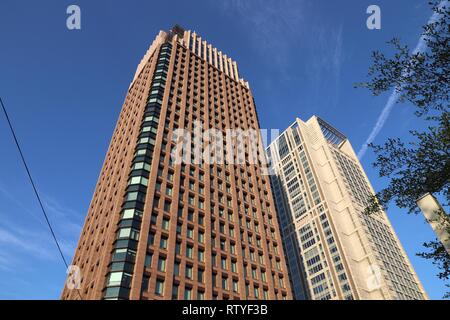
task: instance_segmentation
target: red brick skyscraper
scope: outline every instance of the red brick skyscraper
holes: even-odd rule
[[[80,268],[82,278],[79,292],[83,299],[292,299],[291,290],[268,176],[262,175],[260,164],[206,163],[174,163],[171,154],[176,144],[173,133],[177,129],[194,130],[195,124],[200,123],[205,130],[213,128],[224,133],[227,129],[260,130],[252,95],[246,82],[239,78],[237,64],[195,34],[176,26],[169,32],[160,32],[139,65],[127,95],[111,141],[74,257],[72,264]],[[80,299],[78,293],[65,286],[61,299]]]

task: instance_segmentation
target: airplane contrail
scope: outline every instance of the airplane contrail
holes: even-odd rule
[[[365,142],[361,147],[357,155],[360,160],[366,153],[369,144],[373,142],[383,127],[388,118],[393,107],[396,103],[400,95],[400,93],[394,88],[376,123],[368,137]],[[419,40],[414,50],[413,49],[413,54],[416,54],[420,52],[424,52],[426,49],[426,44],[423,34]],[[436,12],[435,11],[428,21],[427,25],[434,22],[438,20],[439,13]],[[440,9],[446,3],[448,3],[448,0],[443,0],[439,5]]]

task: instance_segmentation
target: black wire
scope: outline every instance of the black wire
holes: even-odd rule
[[[39,203],[41,209],[51,233],[58,250],[67,270],[69,267],[57,239],[48,217],[38,192],[36,186],[32,177],[24,156],[19,143],[13,127],[9,117],[5,106],[1,97],[0,98],[0,102],[7,121],[15,142],[24,166],[33,189],[36,197]],[[82,298],[78,290],[77,291],[81,299]]]

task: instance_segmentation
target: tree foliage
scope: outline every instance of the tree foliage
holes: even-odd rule
[[[377,195],[377,203],[382,206],[386,206],[392,199],[399,208],[406,208],[412,213],[419,213],[416,201],[419,197],[428,192],[440,195],[440,199],[447,199],[445,206],[449,206],[450,192],[450,113],[444,112],[435,125],[430,125],[426,132],[410,131],[413,140],[407,143],[398,138],[390,138],[382,145],[370,145],[377,156],[373,166],[378,169],[380,177],[386,177],[390,179],[388,187],[381,190]],[[376,204],[370,209],[374,212],[378,209]]]
[[[410,130],[411,138],[407,141],[397,138],[390,138],[382,145],[370,145],[376,156],[373,166],[378,169],[380,177],[388,178],[389,184],[374,196],[365,212],[370,214],[386,208],[389,203],[394,202],[399,208],[407,208],[409,213],[419,213],[416,201],[419,197],[428,192],[434,194],[442,203],[445,210],[442,214],[443,219],[448,222],[450,217],[445,211],[450,205],[450,111],[449,107],[450,65],[450,5],[448,1],[429,1],[434,14],[432,19],[423,27],[422,40],[423,45],[412,51],[407,45],[402,45],[397,37],[387,43],[393,47],[394,53],[391,57],[379,51],[372,52],[373,63],[368,72],[370,80],[355,86],[369,89],[375,96],[394,89],[399,97],[398,102],[410,102],[415,108],[414,113],[428,123],[427,129],[422,131]],[[450,280],[450,256],[439,240],[423,244],[427,251],[417,255],[432,261],[440,269],[439,278]],[[445,296],[450,297],[449,292]]]

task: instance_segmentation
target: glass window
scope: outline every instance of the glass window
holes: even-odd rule
[[[259,288],[258,287],[254,287],[254,294],[255,298],[257,298],[258,300],[259,296]]]
[[[133,201],[137,200],[138,196],[138,192],[130,192],[128,193],[127,194],[127,201]]]
[[[222,288],[223,290],[227,290],[228,288],[228,279],[226,278],[222,278]]]
[[[199,250],[198,253],[198,259],[200,262],[204,262],[204,252],[203,250]]]
[[[190,258],[194,257],[193,256],[193,248],[191,246],[187,246],[186,251],[186,256]]]
[[[138,240],[139,236],[139,232],[137,230],[130,228],[123,228],[119,229],[118,237],[119,239],[126,238],[130,238],[134,240]]]
[[[189,279],[192,279],[193,277],[193,267],[188,265],[187,264],[185,272],[185,276]]]
[[[169,201],[165,201],[164,204],[164,211],[169,212],[170,212],[171,204]]]
[[[216,287],[217,285],[217,274],[213,274],[212,277],[212,281],[213,287]]]
[[[152,259],[152,255],[151,253],[147,253],[144,264],[145,268],[147,268],[151,266]]]
[[[154,243],[154,238],[155,234],[152,232],[150,232],[148,238],[148,245],[153,245]]]
[[[164,291],[164,280],[157,279],[155,289],[155,294],[159,295],[163,295]]]
[[[133,216],[137,216],[142,217],[142,213],[143,214],[141,211],[134,209],[124,209],[122,213],[122,219],[131,219],[135,217]]]
[[[165,237],[161,237],[160,246],[160,248],[164,249],[168,249],[167,248],[168,239]]]
[[[138,176],[134,176],[136,177],[131,177],[131,179],[129,181],[129,185],[133,185],[140,184],[146,186],[148,186],[148,179],[144,177]]]
[[[174,284],[172,288],[172,299],[174,300],[178,299],[179,284],[178,286],[178,284]]]
[[[233,292],[238,293],[239,291],[238,280],[233,280]]]
[[[184,297],[185,300],[191,300],[192,298],[192,288],[185,288],[185,292]]]
[[[227,263],[226,258],[222,257],[221,260],[221,265],[222,269],[226,269],[227,267]]]
[[[109,286],[115,286],[120,285],[122,280],[123,272],[111,272],[109,276],[108,283]]]
[[[168,230],[169,228],[169,220],[165,218],[164,218],[162,222],[162,227],[164,230]]]
[[[143,276],[141,290],[141,292],[147,292],[148,288],[149,281],[149,277],[147,276]]]
[[[200,269],[198,271],[198,282],[199,282],[203,283],[204,281],[204,270]]]
[[[165,272],[166,268],[166,259],[164,257],[160,257],[158,261],[158,270],[162,272]]]
[[[180,264],[180,262],[179,261],[175,261],[174,268],[174,274],[175,276],[179,276]]]
[[[128,192],[126,197],[126,201],[137,201],[144,202],[145,200],[145,194],[140,192]]]

